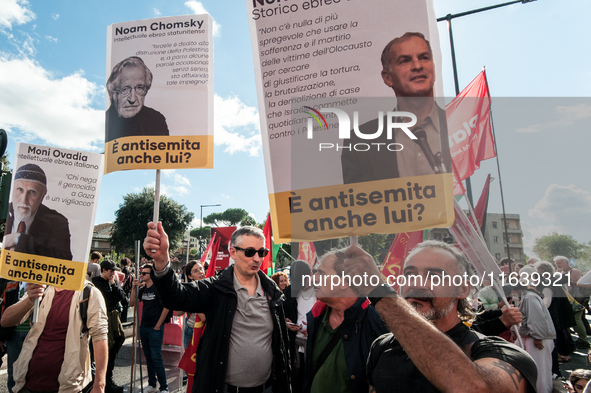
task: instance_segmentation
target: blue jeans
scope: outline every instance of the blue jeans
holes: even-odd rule
[[[15,385],[15,382],[13,378],[13,364],[18,358],[20,354],[23,344],[28,332],[19,332],[13,331],[9,339],[5,342],[7,355],[8,358],[7,371],[8,376],[7,381],[7,387],[9,392],[11,393]]]
[[[148,375],[148,382],[151,387],[156,387],[156,377],[160,385],[159,390],[162,391],[168,389],[165,370],[162,357],[162,347],[164,331],[164,327],[162,325],[161,330],[157,331],[152,327],[140,326],[140,336],[144,354],[146,359]]]
[[[194,328],[190,327],[186,324],[185,325],[183,331],[183,339],[185,351],[187,349],[191,342],[192,337]]]

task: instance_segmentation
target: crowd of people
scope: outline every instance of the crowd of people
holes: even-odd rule
[[[182,336],[183,348],[189,348],[196,327],[202,332],[195,356],[195,371],[190,374],[193,392],[375,392],[448,391],[517,392],[552,392],[554,378],[561,378],[558,361],[567,362],[574,349],[589,349],[586,313],[591,277],[571,267],[566,257],[556,256],[554,263],[532,259],[522,266],[504,258],[499,265],[504,273],[517,272],[519,283],[501,288],[485,282],[482,288],[472,288],[470,283],[433,285],[432,276],[476,274],[470,262],[457,248],[436,240],[420,243],[405,259],[402,274],[422,278],[401,287],[399,294],[386,285],[373,258],[357,246],[325,253],[314,268],[304,261],[293,261],[288,271],[278,272],[269,277],[259,269],[267,253],[263,232],[254,227],[239,227],[231,237],[229,251],[233,264],[207,279],[202,263],[191,260],[178,274],[170,265],[167,235],[160,224],[149,223],[144,249],[150,260],[144,260],[136,279],[128,257],[117,263],[95,251],[88,266],[88,279],[83,291],[70,291],[41,285],[12,282],[3,283],[0,337],[8,355],[7,385],[9,392],[65,392],[122,393],[125,389],[113,381],[114,362],[125,339],[122,323],[127,315],[127,308],[143,304],[138,334],[146,361],[148,393],[167,392],[169,388],[162,353],[164,326],[173,311],[186,316]],[[564,382],[568,391],[581,393],[591,378],[591,370],[575,370]],[[377,281],[358,285],[344,280],[335,285],[334,277],[378,277]],[[41,298],[37,323],[30,323],[33,304]],[[551,283],[533,279],[546,273],[553,277]]]

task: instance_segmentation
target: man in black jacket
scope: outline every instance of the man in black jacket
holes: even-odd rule
[[[265,239],[261,230],[254,227],[242,227],[235,231],[231,237],[229,251],[235,263],[216,276],[186,284],[181,284],[171,268],[168,255],[169,243],[161,224],[149,223],[147,236],[144,242],[144,250],[154,258],[155,268],[152,278],[165,308],[194,313],[204,313],[207,318],[207,324],[198,351],[193,392],[226,392],[273,393],[290,392],[290,378],[289,343],[283,305],[285,298],[274,282],[259,270],[264,257],[270,251],[264,248]]]
[[[115,364],[115,359],[125,340],[122,325],[120,319],[120,303],[128,304],[128,300],[124,292],[115,278],[114,271],[120,269],[112,260],[104,260],[101,264],[101,275],[93,278],[92,281],[96,288],[100,290],[104,298],[106,306],[108,319],[108,330],[109,358],[107,366],[106,379],[106,393],[122,393],[124,388],[115,384],[113,380],[113,371]]]

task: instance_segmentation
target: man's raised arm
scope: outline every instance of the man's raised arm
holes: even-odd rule
[[[529,384],[518,371],[510,365],[499,360],[486,358],[473,362],[450,338],[422,316],[405,300],[399,296],[388,295],[387,288],[368,285],[357,288],[361,294],[369,297],[378,312],[406,353],[421,373],[441,392],[526,392]],[[381,286],[384,281],[372,257],[359,247],[351,246],[346,250],[345,275],[377,276]]]

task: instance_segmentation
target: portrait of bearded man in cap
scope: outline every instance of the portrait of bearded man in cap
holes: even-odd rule
[[[18,168],[14,176],[12,188],[11,202],[9,208],[3,241],[3,248],[15,251],[36,255],[69,260],[73,260],[70,245],[70,239],[69,222],[65,216],[41,204],[47,192],[47,179],[44,171],[38,166],[34,164],[27,164]]]

